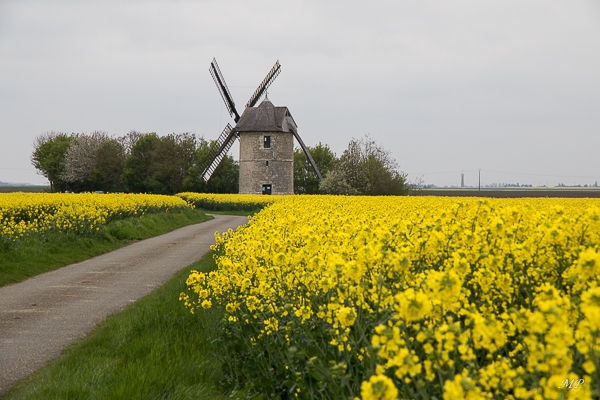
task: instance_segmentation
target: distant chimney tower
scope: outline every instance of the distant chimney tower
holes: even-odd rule
[[[461,188],[464,188],[465,187],[464,182],[464,172],[462,172],[461,175]]]

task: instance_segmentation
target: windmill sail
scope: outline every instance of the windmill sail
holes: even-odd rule
[[[209,70],[212,76],[227,107],[230,116],[234,117],[236,123],[240,117],[235,107],[232,96],[226,84],[222,74],[219,68],[215,58],[214,57]]]
[[[228,152],[237,137],[236,132],[232,128],[230,124],[227,125],[219,137],[217,141],[219,147],[211,152],[207,159],[210,161],[201,174],[201,178],[206,182],[208,182],[210,178],[225,156]]]
[[[254,106],[262,96],[280,72],[281,67],[278,60],[263,80],[259,86],[246,104],[246,108]]]
[[[323,179],[321,174],[317,166],[308,149],[303,142],[296,130],[291,131],[293,132],[294,136],[300,145],[313,169],[317,175],[320,181]]]

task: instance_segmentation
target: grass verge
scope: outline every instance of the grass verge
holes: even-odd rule
[[[104,227],[96,234],[89,236],[79,236],[75,234],[48,234],[41,237],[33,237],[27,238],[9,247],[0,248],[0,287],[8,284],[20,282],[36,275],[78,262],[112,251],[129,244],[133,241],[145,239],[163,234],[184,226],[205,221],[212,218],[208,216],[201,210],[184,209],[176,211],[153,214],[111,222]]]
[[[216,326],[223,313],[216,308],[192,316],[178,299],[180,292],[184,290],[186,279],[192,269],[208,272],[216,267],[212,255],[208,253],[198,262],[182,270],[163,286],[119,313],[109,317],[85,338],[71,346],[60,356],[29,378],[20,382],[7,392],[2,399],[209,399],[214,400],[236,398],[235,393],[228,393],[217,385],[221,377],[221,364],[211,355],[209,326]]]

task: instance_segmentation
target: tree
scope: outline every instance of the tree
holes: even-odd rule
[[[89,181],[94,190],[101,190],[107,192],[116,192],[124,190],[124,186],[121,178],[123,171],[125,159],[125,149],[119,139],[110,139],[101,144],[96,153],[95,164],[89,176]]]
[[[333,168],[324,178],[320,184],[320,190],[322,193],[335,194],[356,195],[360,195],[359,191],[352,187],[346,178],[343,171],[338,168]]]
[[[135,142],[131,147],[131,153],[125,160],[122,178],[124,184],[129,191],[138,192],[152,192],[152,187],[155,186],[152,180],[151,173],[151,169],[153,161],[153,153],[158,144],[159,139],[157,133],[146,133],[139,136]]]
[[[390,152],[384,149],[368,136],[360,140],[352,139],[349,143],[348,148],[344,151],[337,163],[321,183],[320,189],[325,193],[340,194],[386,195],[401,195],[409,193],[405,174],[401,172],[395,159],[391,156]]]
[[[319,193],[319,188],[320,180],[309,162],[305,154],[301,148],[294,149],[294,192],[298,194],[314,194]],[[312,147],[307,147],[322,176],[326,176],[333,166],[336,161],[336,156],[331,150],[328,145],[320,143],[316,146]]]
[[[195,162],[196,146],[196,137],[191,133],[171,134],[160,138],[155,132],[138,135],[132,135],[137,138],[131,148],[131,153],[126,158],[122,177],[123,181],[128,189],[135,192],[142,192],[166,194],[174,194],[183,190],[183,183]]]
[[[123,136],[116,139],[120,144],[123,148],[126,156],[130,155],[134,146],[137,142],[144,134],[144,133],[133,130],[130,130],[127,134]]]
[[[202,138],[196,152],[196,161],[194,166],[190,168],[188,176],[184,181],[184,190],[205,193],[239,193],[239,164],[235,162],[232,156],[226,155],[215,170],[208,182],[203,181],[200,176],[206,166],[211,160],[210,158],[214,151],[218,150],[219,144],[214,140],[207,141]]]
[[[153,152],[153,162],[151,166],[151,173],[152,179],[155,184],[153,193],[172,194],[180,192],[183,187],[183,181],[187,177],[189,169],[194,165],[196,149],[196,140],[195,136],[189,133],[184,133],[180,134],[172,134],[159,138],[156,147]]]
[[[67,151],[74,139],[74,137],[65,133],[51,131],[40,135],[34,140],[34,150],[31,156],[31,160],[33,165],[38,171],[42,175],[47,178],[50,184],[50,192],[66,190],[66,186],[61,177],[65,166],[65,158]]]
[[[364,163],[364,156],[359,142],[353,139],[348,143],[348,148],[344,151],[335,167],[338,173],[338,176],[343,177],[346,182],[359,194],[364,194],[368,185],[367,172]]]
[[[90,176],[96,164],[96,160],[98,151],[106,141],[111,140],[106,132],[99,131],[95,131],[90,134],[85,134],[75,135],[73,140],[68,149],[65,156],[64,167],[61,177],[68,185],[71,189],[79,191],[82,190],[95,190],[90,181]]]

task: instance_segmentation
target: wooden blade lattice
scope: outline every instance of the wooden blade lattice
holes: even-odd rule
[[[253,107],[264,94],[267,88],[269,87],[280,72],[281,67],[278,60],[263,80],[249,100],[246,105],[246,107]]]
[[[209,69],[214,81],[217,86],[229,112],[230,116],[234,117],[236,124],[240,117],[235,107],[232,96],[226,84],[222,74],[216,61],[214,58]]]
[[[208,158],[208,160],[211,160],[202,172],[201,177],[205,182],[209,181],[212,175],[228,152],[237,137],[236,131],[233,130],[230,124],[226,126],[217,140],[219,147],[212,152]]]

